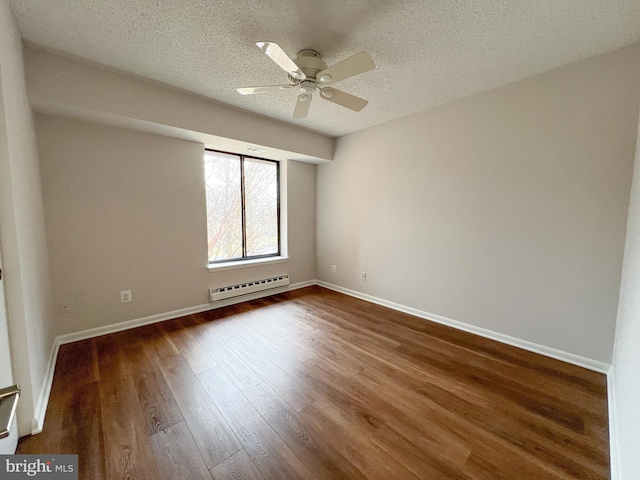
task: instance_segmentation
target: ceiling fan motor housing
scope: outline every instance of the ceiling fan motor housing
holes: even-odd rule
[[[327,64],[322,60],[320,55],[316,50],[304,49],[299,52],[297,57],[294,61],[297,66],[302,70],[308,79],[312,79],[315,83],[317,73],[327,69]]]

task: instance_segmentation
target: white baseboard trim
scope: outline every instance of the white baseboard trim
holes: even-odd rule
[[[227,299],[218,302],[200,305],[149,316],[63,335],[57,336],[54,340],[45,376],[32,422],[32,434],[40,434],[43,428],[52,385],[56,362],[60,346],[65,344],[97,337],[138,327],[198,313],[252,300],[311,286],[316,284],[315,280],[306,281]]]
[[[617,421],[614,383],[614,370],[612,367],[607,374],[608,419],[609,433],[610,466],[611,480],[618,480],[620,477],[619,473],[618,458]]]
[[[209,303],[197,306],[191,307],[126,321],[85,330],[55,337],[58,345],[66,344],[127,330],[184,316],[196,314],[214,308]]]
[[[31,434],[34,435],[42,432],[45,417],[52,385],[56,361],[60,345],[55,338],[54,340],[48,362],[42,387],[38,399],[32,422],[32,429]]]
[[[448,326],[526,350],[559,360],[597,372],[607,374],[610,368],[609,364],[578,355],[503,334],[427,312],[352,290],[322,281],[316,281],[317,285],[351,296],[377,304],[421,318]]]
[[[45,377],[34,415],[32,434],[40,433],[43,429],[59,349],[61,345],[109,334],[223,307],[314,285],[318,285],[351,296],[425,319],[510,345],[598,372],[607,374],[608,382],[609,408],[613,405],[613,389],[610,383],[610,365],[602,362],[527,341],[423,311],[318,280],[311,280],[228,299],[212,304],[205,304],[172,311],[63,335],[57,336],[52,347]],[[610,430],[612,451],[612,474],[614,465],[614,437]],[[613,422],[612,410],[610,410],[610,429]]]

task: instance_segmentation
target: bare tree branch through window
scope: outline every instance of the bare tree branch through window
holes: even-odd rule
[[[278,165],[276,161],[258,159],[211,151],[205,151],[205,172],[207,207],[208,243],[208,254],[210,263],[263,256],[278,255],[280,250],[279,231],[279,196]]]

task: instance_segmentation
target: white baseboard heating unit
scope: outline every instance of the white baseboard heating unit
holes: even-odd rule
[[[283,286],[289,285],[290,283],[289,275],[283,275],[266,279],[247,282],[239,284],[215,288],[210,289],[210,302],[214,302],[229,298],[256,292]]]

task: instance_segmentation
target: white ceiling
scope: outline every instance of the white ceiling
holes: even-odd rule
[[[51,50],[92,61],[196,93],[229,104],[333,136],[339,136],[523,78],[577,60],[606,52],[640,41],[640,0],[324,0],[9,0],[25,41]],[[291,57],[304,47],[320,51],[329,65],[364,50],[370,53],[378,68],[336,85],[339,89],[369,99],[369,105],[359,114],[315,97],[307,119],[291,120],[297,92],[293,90],[244,97],[235,91],[236,86],[265,85],[286,83],[286,75],[254,45],[258,41],[276,41]]]

